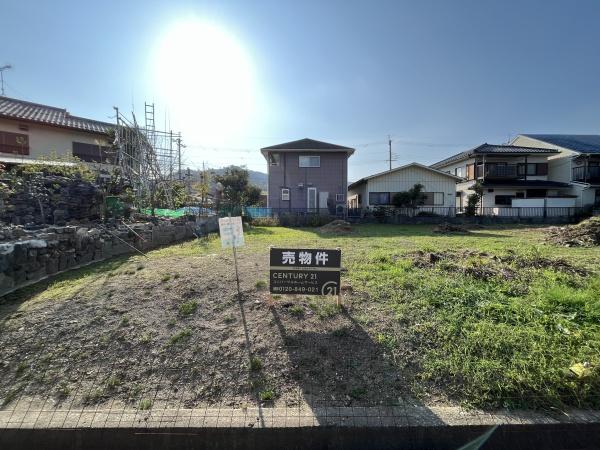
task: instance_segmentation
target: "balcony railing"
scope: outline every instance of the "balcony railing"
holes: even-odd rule
[[[588,167],[582,166],[580,167],[574,167],[572,170],[572,180],[582,182],[600,182],[600,166],[594,166]]]
[[[485,173],[485,178],[517,178],[518,174],[517,165],[513,164],[501,165],[488,164],[484,167],[486,168]]]

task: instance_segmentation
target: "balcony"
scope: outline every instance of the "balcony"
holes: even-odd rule
[[[589,166],[587,167],[583,166],[578,167],[574,167],[572,170],[572,181],[595,183],[600,182],[600,166]]]
[[[506,179],[515,179],[519,177],[517,168],[517,164],[497,164],[489,163],[484,166],[485,168],[485,178]],[[481,177],[482,166],[477,166],[478,177]]]

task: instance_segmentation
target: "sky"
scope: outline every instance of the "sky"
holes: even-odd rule
[[[156,127],[182,133],[188,167],[239,165],[267,172],[259,148],[306,137],[357,148],[349,163],[350,181],[388,168],[388,134],[392,140],[394,167],[414,161],[428,164],[485,142],[502,144],[521,133],[600,133],[600,1],[496,1],[482,0],[428,1],[277,0],[203,1],[47,1],[3,0],[0,10],[0,65],[10,63],[14,68],[5,72],[5,95],[68,109],[71,114],[110,122],[115,120],[113,106],[143,122],[145,102],[154,103]]]

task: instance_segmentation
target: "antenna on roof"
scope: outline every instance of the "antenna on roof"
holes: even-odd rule
[[[4,86],[4,82],[3,73],[4,71],[12,68],[13,67],[9,64],[5,64],[4,66],[0,66],[0,93],[3,97],[5,95]]]

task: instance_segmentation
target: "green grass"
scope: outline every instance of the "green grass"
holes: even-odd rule
[[[343,282],[351,285],[355,294],[347,310],[337,308],[334,298],[308,297],[307,302],[316,317],[327,325],[347,313],[385,355],[392,352],[399,371],[409,364],[415,391],[447,397],[471,406],[497,407],[600,406],[600,302],[600,261],[598,248],[577,248],[557,247],[544,243],[544,228],[514,226],[488,227],[463,235],[441,235],[433,233],[431,226],[400,226],[375,224],[357,226],[351,235],[322,235],[314,229],[290,229],[278,227],[256,227],[246,232],[246,246],[239,249],[241,256],[266,255],[270,246],[342,248],[342,265],[348,270],[342,274]],[[15,295],[23,301],[20,310],[41,301],[62,301],[79,296],[94,298],[102,292],[110,274],[135,269],[140,263],[139,258],[129,257],[87,267],[58,277],[48,284],[28,288]],[[154,259],[189,257],[191,261],[206,254],[229,255],[215,235],[201,241],[196,240],[151,251],[144,263],[148,268]],[[588,376],[579,379],[568,372],[572,364],[588,362],[592,369]],[[169,338],[169,346],[182,343],[191,337],[191,330],[184,330]],[[588,273],[582,275],[553,263],[558,259]],[[429,252],[442,256],[434,265],[428,262]],[[407,354],[401,350],[407,345],[413,347]],[[343,338],[343,331],[333,331],[334,335]]]
[[[197,310],[198,306],[198,302],[194,300],[190,300],[190,301],[182,303],[179,307],[179,312],[183,315],[190,315],[194,313]]]
[[[148,410],[152,408],[152,405],[153,403],[151,399],[143,399],[139,402],[138,407],[138,409],[141,410]]]
[[[191,330],[187,329],[185,329],[170,337],[168,341],[168,345],[172,346],[175,345],[180,344],[188,340],[191,336]]]
[[[275,394],[274,390],[270,389],[267,389],[260,392],[259,393],[259,399],[263,402],[267,402],[272,401],[274,400],[276,395]]]
[[[262,367],[262,362],[260,358],[256,356],[252,356],[250,359],[250,370],[253,371],[259,371]]]

